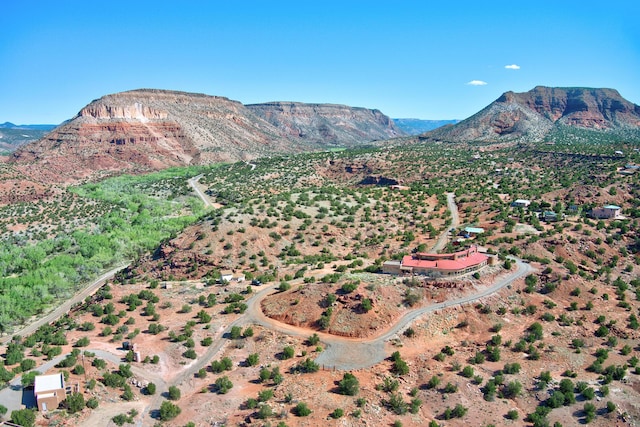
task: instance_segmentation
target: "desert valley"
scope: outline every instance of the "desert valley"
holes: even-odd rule
[[[640,426],[640,185],[640,107],[626,100],[614,89],[536,87],[524,93],[507,92],[466,120],[434,123],[390,118],[378,110],[330,104],[279,102],[247,105],[221,97],[148,88],[113,94],[92,101],[59,127],[1,145],[0,196],[0,425],[136,426],[506,426]]]

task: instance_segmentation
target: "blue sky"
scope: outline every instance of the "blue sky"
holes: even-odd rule
[[[248,104],[278,100],[343,104],[377,109],[394,118],[463,119],[480,110],[508,90],[524,92],[537,85],[558,86],[608,87],[617,89],[629,101],[640,104],[640,2],[633,0],[606,2],[592,0],[449,2],[413,1],[245,1],[135,0],[124,1],[6,0],[0,11],[0,122],[29,123],[59,123],[74,116],[87,103],[106,94],[140,88],[169,89],[223,96]]]

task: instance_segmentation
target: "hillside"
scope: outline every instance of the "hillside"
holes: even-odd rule
[[[391,120],[378,111],[339,106],[278,103],[289,106],[289,122],[280,119],[271,123],[260,116],[272,118],[265,105],[247,107],[239,102],[216,96],[170,91],[143,89],[104,96],[86,106],[73,118],[40,140],[16,151],[10,160],[18,172],[37,182],[68,183],[126,173],[141,173],[175,166],[198,165],[229,161],[247,160],[279,153],[293,153],[339,146],[351,146],[402,134],[394,128]],[[292,131],[293,123],[301,123],[297,132]]]
[[[586,130],[596,134],[617,134],[626,139],[640,139],[640,106],[627,101],[615,89],[571,88],[555,88],[538,86],[530,91],[522,93],[507,92],[481,111],[453,126],[434,130],[424,135],[430,139],[455,142],[533,142],[546,141],[551,133],[558,130]]]
[[[273,102],[269,103],[246,105],[248,109],[280,130],[284,137],[292,137],[313,145],[321,145],[352,146],[376,140],[384,140],[404,135],[404,132],[399,129],[390,118],[382,114],[379,110],[351,107],[343,105],[323,104],[307,104],[295,102]]]
[[[630,152],[626,159],[600,155],[593,143],[574,147],[581,155],[557,155],[526,147],[475,147],[470,144],[417,144],[376,149],[315,152],[204,167],[178,168],[140,176],[124,176],[82,186],[48,201],[18,203],[0,208],[1,249],[7,262],[0,264],[0,332],[0,383],[28,384],[36,372],[67,372],[69,384],[81,383],[86,405],[37,415],[37,424],[111,426],[129,416],[131,425],[285,425],[289,426],[330,425],[476,426],[559,425],[621,426],[639,424],[640,255],[637,240],[640,211],[639,175],[616,173],[628,164],[640,164],[640,153]],[[475,274],[437,278],[380,274],[382,263],[433,247],[442,235],[449,240],[444,253],[477,243],[498,261]],[[88,299],[74,291],[121,262],[131,264]],[[37,331],[20,332],[20,328],[62,301],[77,303],[65,316],[49,318]],[[11,412],[21,407],[23,394],[19,385],[0,389],[0,402]],[[590,219],[589,210],[608,204],[622,206],[622,217]],[[463,239],[449,232],[456,224],[483,228],[485,232]],[[526,209],[510,205],[518,197],[532,201]],[[560,221],[544,221],[543,211],[558,212]],[[455,192],[456,220],[445,193]],[[189,183],[194,175],[203,194],[196,196]],[[122,349],[124,340],[135,345],[135,352]],[[200,199],[216,207],[205,212]],[[510,255],[527,262],[511,262]]]

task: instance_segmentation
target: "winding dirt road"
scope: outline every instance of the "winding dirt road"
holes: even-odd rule
[[[471,303],[491,295],[510,285],[515,281],[534,271],[530,265],[516,258],[512,258],[515,262],[515,268],[498,278],[492,285],[479,288],[470,294],[460,298],[424,306],[408,312],[389,328],[372,337],[362,338],[348,338],[317,332],[325,348],[314,361],[327,369],[353,370],[371,367],[383,361],[388,355],[387,343],[419,317],[439,310]],[[242,316],[227,325],[207,351],[185,369],[169,380],[165,381],[158,376],[151,374],[141,366],[132,365],[132,370],[140,377],[153,380],[158,387],[158,392],[152,400],[141,412],[137,425],[153,425],[157,422],[150,416],[159,406],[165,392],[173,385],[181,385],[193,377],[199,369],[207,366],[211,361],[230,341],[223,337],[235,326],[257,324],[284,334],[306,338],[316,331],[285,324],[268,317],[261,311],[261,302],[268,296],[276,292],[277,284],[271,284],[254,293],[246,302],[248,308]],[[107,272],[70,300],[43,318],[17,332],[20,335],[27,335],[33,332],[42,324],[53,321],[66,312],[74,304],[84,299],[125,266],[120,266]],[[14,380],[11,388],[0,393],[2,399],[11,395],[12,406],[20,406],[21,389],[18,376]],[[451,227],[458,227],[459,222],[458,212],[453,193],[447,193],[447,202],[452,218]],[[207,206],[213,206],[197,185],[201,175],[190,179],[189,184]],[[114,363],[121,361],[122,355],[95,350],[96,355]],[[446,245],[449,233],[447,228],[441,235],[432,250],[439,250]],[[48,364],[36,369],[46,372]],[[303,280],[298,278],[294,283]]]
[[[356,338],[342,337],[324,333],[316,332],[326,347],[315,361],[326,368],[341,370],[350,370],[367,368],[381,362],[387,357],[386,343],[420,316],[450,307],[468,304],[489,296],[508,286],[517,280],[534,271],[532,266],[514,258],[516,269],[499,278],[490,286],[478,289],[473,293],[460,298],[417,308],[408,312],[389,328],[372,337],[362,338]],[[286,324],[267,317],[261,310],[260,302],[269,295],[276,292],[274,285],[259,292],[247,302],[248,306],[244,323],[252,322],[285,334],[301,337],[307,337],[315,331]]]
[[[45,324],[51,323],[69,311],[72,306],[82,301],[96,291],[117,273],[121,270],[127,267],[129,263],[114,268],[106,272],[96,279],[86,287],[74,295],[71,299],[67,300],[48,314],[34,321],[28,325],[4,337],[0,338],[0,345],[10,341],[13,336],[27,336],[33,333],[40,327]]]

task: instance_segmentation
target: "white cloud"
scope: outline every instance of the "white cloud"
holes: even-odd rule
[[[515,64],[510,64],[512,65],[507,65],[504,67],[505,69],[518,70],[521,68],[520,66]]]
[[[482,86],[487,85],[487,82],[479,80],[473,80],[466,83],[467,85],[478,86]]]

